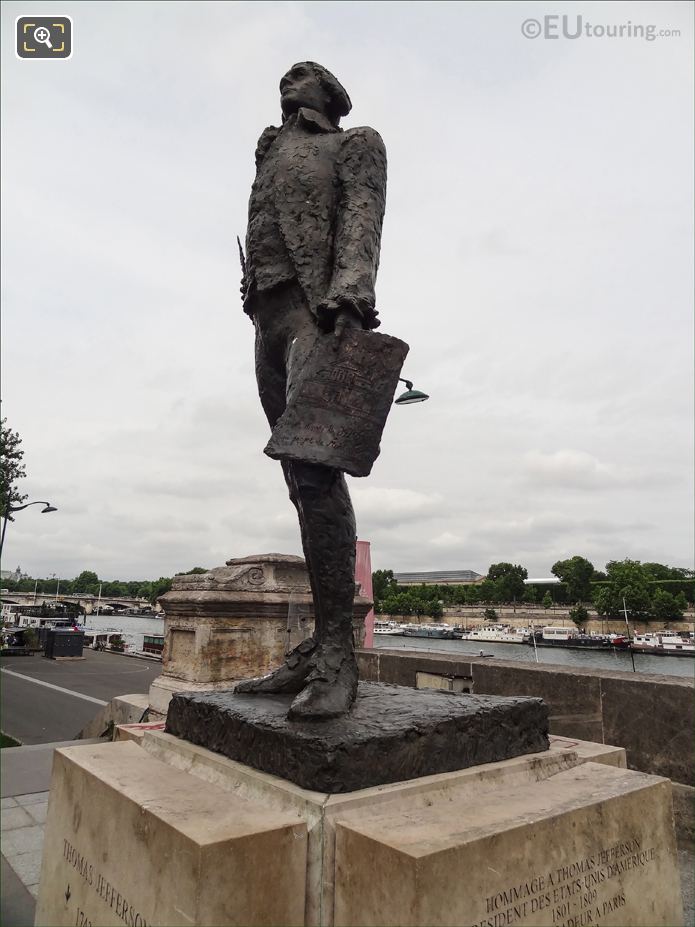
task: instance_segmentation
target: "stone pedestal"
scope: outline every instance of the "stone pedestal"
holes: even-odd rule
[[[238,925],[303,924],[307,836],[305,823],[290,814],[260,808],[210,784],[203,786],[199,780],[155,759],[132,741],[64,748],[55,752],[36,916],[36,925],[75,925],[151,927],[155,925]]]
[[[227,688],[240,679],[265,674],[281,664],[287,651],[313,632],[314,622],[313,601],[305,561],[298,557],[272,553],[229,560],[226,565],[202,574],[179,575],[174,578],[172,589],[158,600],[164,609],[165,634],[162,675],[152,683],[150,690],[150,718],[164,718],[171,696],[178,691],[208,692]],[[354,601],[354,634],[356,648],[364,641],[364,620],[371,606],[371,601],[357,594]]]
[[[682,919],[669,781],[624,769],[624,750],[554,737],[547,752],[339,795],[310,791],[162,732],[147,731],[140,740],[56,750],[36,925],[156,925],[303,924],[318,927],[385,925],[447,925],[470,927],[677,927]]]

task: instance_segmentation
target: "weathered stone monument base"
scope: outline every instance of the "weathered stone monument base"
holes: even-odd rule
[[[306,825],[294,816],[257,807],[213,786],[201,783],[171,766],[157,761],[131,741],[56,750],[44,842],[41,882],[36,913],[36,925],[128,925],[146,927],[153,925],[302,924],[306,859]]]
[[[500,762],[342,794],[312,792],[168,734],[139,730],[139,740],[56,750],[36,925],[221,925],[304,925],[334,927],[371,925],[455,925],[459,927],[670,927],[683,924],[669,781],[625,769],[624,750],[552,737],[549,750]]]
[[[487,696],[460,696],[444,692],[373,683],[360,683],[356,700],[349,715],[329,721],[295,723],[287,718],[293,695],[262,696],[242,695],[230,691],[216,694],[179,693],[170,702],[165,731],[308,789],[331,793],[343,793],[387,783],[471,767],[548,749],[548,710],[542,699]]]
[[[172,694],[181,691],[211,692],[230,688],[234,681],[269,672],[282,664],[285,654],[314,631],[314,605],[305,560],[296,556],[271,553],[231,559],[225,565],[201,574],[183,574],[175,576],[171,590],[158,600],[164,609],[165,639],[162,660],[162,674],[150,686],[150,718],[164,719]],[[355,592],[353,617],[353,633],[356,648],[364,642],[364,621],[372,602]]]

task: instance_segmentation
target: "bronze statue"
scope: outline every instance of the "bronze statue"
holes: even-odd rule
[[[368,126],[342,131],[338,121],[352,109],[348,93],[329,71],[312,61],[295,64],[280,81],[282,126],[264,129],[256,149],[257,172],[250,197],[245,266],[242,287],[244,311],[254,320],[257,382],[261,401],[271,428],[275,429],[318,351],[324,359],[318,374],[330,381],[333,369],[328,342],[336,353],[348,352],[339,379],[365,380],[358,369],[359,339],[354,333],[378,327],[374,288],[378,265],[386,186],[386,152],[379,134]],[[356,696],[358,675],[352,636],[356,527],[343,469],[362,475],[369,470],[328,464],[339,440],[329,440],[328,457],[312,454],[306,434],[293,456],[278,451],[291,499],[297,510],[315,607],[315,633],[292,651],[280,668],[267,676],[237,684],[237,693],[296,693],[288,716],[293,719],[333,718],[348,712]],[[360,403],[351,398],[345,407],[360,420],[376,448],[367,467],[373,462],[386,414],[380,424],[374,421],[372,395],[363,388]],[[370,346],[400,341],[375,334],[367,340]],[[326,428],[325,424],[312,424],[315,434]],[[343,426],[335,430],[350,444]]]

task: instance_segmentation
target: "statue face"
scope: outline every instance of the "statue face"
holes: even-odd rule
[[[296,65],[280,80],[281,106],[283,114],[287,116],[295,112],[301,107],[308,107],[327,115],[330,99],[315,75],[313,68],[306,65]]]

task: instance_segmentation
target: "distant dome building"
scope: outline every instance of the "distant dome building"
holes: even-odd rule
[[[23,573],[19,565],[14,571],[10,571],[4,570],[0,571],[0,576],[2,580],[13,582],[17,582],[23,579],[29,578],[28,574]]]

